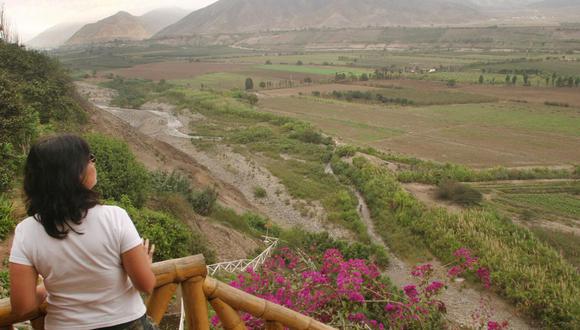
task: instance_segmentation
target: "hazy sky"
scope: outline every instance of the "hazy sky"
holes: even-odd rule
[[[111,15],[121,10],[127,11],[134,15],[140,15],[150,10],[163,7],[178,7],[190,10],[198,9],[207,6],[217,0],[0,0],[0,6],[4,3],[7,15],[12,23],[17,29],[21,37],[25,41],[33,37],[39,33],[57,24],[68,22],[93,22]]]

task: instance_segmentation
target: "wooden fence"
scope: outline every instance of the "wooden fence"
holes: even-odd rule
[[[254,296],[207,276],[207,269],[204,257],[199,255],[165,261],[153,264],[153,270],[157,280],[155,289],[151,296],[146,300],[147,313],[156,323],[160,322],[166,311],[172,297],[180,285],[184,302],[187,328],[191,330],[207,330],[210,326],[208,302],[217,314],[224,329],[229,330],[238,330],[247,329],[241,318],[239,312],[246,312],[265,321],[267,330],[281,330],[285,328],[304,330],[308,329],[317,330],[325,330],[334,328],[287,308]],[[32,320],[35,329],[43,329],[43,318],[46,306],[42,306],[36,311],[22,318],[17,318],[12,314],[9,299],[2,299],[0,303],[0,328],[28,320]]]

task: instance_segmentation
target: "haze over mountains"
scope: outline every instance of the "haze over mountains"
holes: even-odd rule
[[[62,45],[75,46],[120,40],[125,41],[152,39],[167,39],[189,37],[201,34],[211,34],[290,30],[313,28],[362,28],[370,26],[441,26],[495,24],[505,22],[509,24],[514,22],[510,17],[517,17],[516,24],[526,24],[526,16],[530,17],[535,25],[544,18],[547,24],[555,24],[559,21],[580,21],[580,0],[367,0],[220,0],[211,5],[191,13],[180,8],[167,8],[155,10],[141,16],[135,16],[123,11],[94,23],[88,24],[81,28],[77,25],[60,25],[50,29],[29,42],[31,46],[38,48],[53,48]]]
[[[205,33],[248,32],[268,30],[282,30],[308,28],[335,27],[359,27],[374,26],[415,25],[422,26],[436,24],[460,24],[480,20],[484,18],[480,11],[474,6],[450,0],[360,0],[356,1],[348,0],[221,0],[207,7],[194,12],[175,24],[171,25],[157,34],[155,38],[187,36],[195,34]]]

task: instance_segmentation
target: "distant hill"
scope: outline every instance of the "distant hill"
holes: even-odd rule
[[[85,25],[67,40],[66,45],[70,46],[108,42],[116,40],[143,40],[149,38],[162,29],[178,21],[190,12],[179,8],[163,8],[151,11],[141,16],[134,16],[127,12],[123,11],[94,23]]]
[[[546,0],[542,1],[538,1],[530,6],[540,9],[548,9],[553,8],[555,9],[569,7],[580,7],[580,0]]]
[[[52,27],[41,33],[29,41],[25,43],[28,47],[36,49],[51,49],[60,47],[62,45],[80,29],[85,23],[72,23],[70,24],[60,24]]]
[[[65,45],[74,45],[99,43],[117,40],[141,40],[149,38],[151,35],[144,23],[137,17],[132,15],[122,10],[121,12],[92,24],[88,24],[83,27],[70,38]]]
[[[475,5],[462,3],[456,0],[292,0],[221,0],[209,6],[192,13],[176,23],[162,30],[154,38],[189,36],[196,34],[250,32],[269,30],[287,30],[307,28],[336,27],[395,26],[397,25],[416,26],[458,24],[464,24],[480,20],[484,17]]]
[[[179,21],[181,19],[188,15],[190,11],[180,8],[175,7],[171,8],[164,8],[153,10],[139,17],[145,25],[149,32],[150,31],[152,35],[158,32],[164,28]]]

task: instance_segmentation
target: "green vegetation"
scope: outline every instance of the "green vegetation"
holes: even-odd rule
[[[41,134],[68,129],[73,129],[86,120],[86,116],[79,104],[71,81],[58,62],[38,52],[30,51],[13,44],[8,44],[0,39],[0,106],[0,157],[2,161],[0,165],[0,192],[10,189],[16,172],[21,168],[25,150],[28,145]]]
[[[131,79],[124,79],[120,77],[117,77],[112,80],[100,84],[104,87],[114,89],[117,91],[117,95],[113,99],[111,103],[116,106],[126,108],[138,109],[145,103],[155,95],[159,95],[172,87],[171,85],[162,80],[158,83],[149,80]]]
[[[279,236],[282,230],[282,229],[268,219],[256,214],[249,212],[244,213],[240,215],[233,210],[223,206],[217,205],[208,217],[238,231],[245,233],[253,237],[259,238],[263,235],[275,236]]]
[[[137,161],[125,142],[99,134],[88,134],[86,138],[93,152],[97,159],[96,165],[98,174],[98,182],[96,189],[104,199],[111,199],[119,201],[123,195],[127,195],[132,205],[139,207],[143,206],[147,198],[151,188],[149,174],[142,164]]]
[[[551,246],[563,256],[567,260],[579,270],[580,270],[580,246],[577,242],[579,237],[573,233],[559,231],[541,227],[532,227],[531,230],[540,240]]]
[[[366,73],[366,74],[371,73],[371,70],[362,68],[346,67],[313,66],[307,65],[278,65],[274,64],[272,65],[260,65],[256,66],[256,68],[264,70],[282,71],[283,72],[300,73],[318,75],[334,75],[343,73],[348,74],[353,74],[357,76]]]
[[[264,198],[267,196],[267,192],[264,188],[257,186],[253,188],[253,194],[255,198]]]
[[[441,199],[451,201],[455,203],[467,206],[479,205],[482,200],[482,194],[478,191],[470,186],[453,181],[447,180],[443,180],[438,186],[437,196]]]
[[[417,242],[423,242],[431,252],[445,262],[451,261],[453,251],[462,246],[469,248],[481,257],[480,263],[492,270],[492,281],[497,291],[512,301],[523,311],[543,321],[545,326],[566,329],[575,329],[580,323],[580,301],[576,298],[580,293],[580,276],[572,266],[561,258],[557,252],[541,242],[530,232],[515,225],[510,221],[493,212],[482,210],[465,211],[460,214],[449,214],[443,209],[427,210],[401,187],[392,173],[371,164],[363,158],[356,158],[352,167],[344,163],[334,162],[336,172],[350,179],[364,195],[380,233],[388,238],[393,234],[384,231],[385,224],[407,229],[414,235],[423,239],[413,242],[415,247]]]
[[[386,267],[389,261],[388,256],[384,248],[375,244],[366,244],[364,243],[332,239],[329,234],[325,232],[321,233],[310,233],[297,228],[281,232],[280,237],[282,244],[289,247],[305,250],[310,255],[318,255],[323,254],[326,250],[334,248],[339,249],[346,259],[359,259],[370,260],[380,266]]]
[[[1,194],[0,195],[0,240],[3,240],[11,233],[15,226],[15,222],[12,216],[12,202],[8,198]]]
[[[183,223],[170,215],[162,212],[151,210],[147,208],[137,208],[133,206],[128,198],[122,196],[120,205],[126,210],[135,224],[139,233],[145,238],[149,239],[156,247],[154,261],[160,261],[203,253],[208,263],[215,261],[213,253],[207,249],[202,238],[198,232],[194,232]]]

